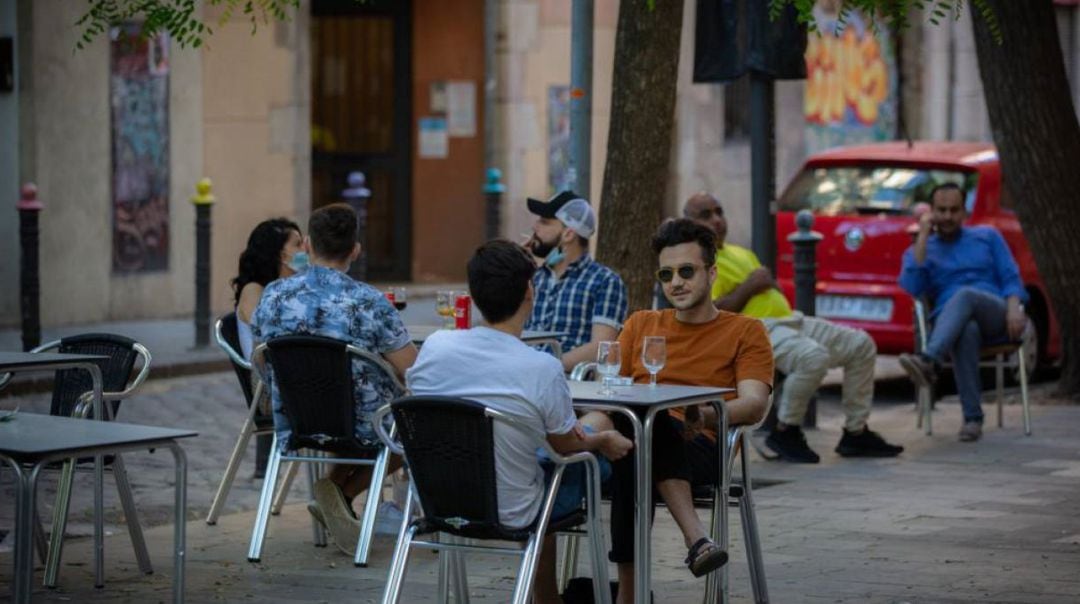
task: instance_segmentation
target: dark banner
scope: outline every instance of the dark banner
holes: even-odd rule
[[[167,270],[169,262],[169,206],[168,37],[161,35],[151,40],[140,37],[138,24],[130,23],[111,31],[111,76],[110,81],[113,176],[113,241],[112,266],[114,272],[139,272]]]
[[[775,20],[771,20],[768,13],[769,0],[697,0],[693,82],[725,82],[737,79],[749,71],[754,71],[768,75],[775,79],[802,79],[806,77],[806,66],[804,56],[807,40],[805,25],[798,23],[795,6],[788,4]]]

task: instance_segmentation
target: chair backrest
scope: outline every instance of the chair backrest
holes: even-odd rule
[[[366,448],[355,437],[356,415],[350,347],[346,342],[326,337],[307,335],[292,335],[273,338],[266,342],[266,358],[272,371],[272,380],[280,397],[283,410],[290,423],[292,435],[287,449],[312,448],[334,452],[352,452]]]
[[[234,311],[220,317],[217,323],[215,333],[218,346],[224,350],[229,358],[249,408],[253,400],[253,387],[250,363],[240,363],[244,360],[242,355],[237,322],[238,320]]]
[[[493,419],[487,415],[485,406],[477,402],[460,398],[437,396],[412,396],[399,399],[391,403],[398,438],[404,450],[410,473],[427,522],[434,529],[473,538],[499,538],[500,529],[495,468]]]
[[[56,351],[63,353],[97,355],[104,356],[109,358],[96,362],[102,374],[103,392],[120,392],[126,389],[139,354],[135,340],[120,335],[101,333],[91,333],[67,337],[60,340]],[[80,396],[92,390],[92,379],[86,371],[72,369],[56,371],[52,402],[50,411],[51,415],[71,416]],[[113,418],[118,411],[120,400],[111,401]]]

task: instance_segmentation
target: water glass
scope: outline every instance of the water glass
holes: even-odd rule
[[[650,386],[655,387],[658,372],[663,368],[666,362],[666,338],[662,336],[645,336],[642,351],[642,362],[644,366],[650,373]]]
[[[443,328],[448,329],[453,329],[454,325],[454,292],[449,290],[443,290],[436,293],[436,313],[441,316],[443,320]]]
[[[599,394],[606,396],[613,396],[614,392],[609,385],[612,378],[618,375],[621,365],[621,350],[619,342],[615,341],[603,341],[599,343],[597,357],[597,371],[602,377],[602,386]]]

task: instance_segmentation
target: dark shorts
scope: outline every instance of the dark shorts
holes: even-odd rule
[[[584,463],[576,463],[566,466],[556,496],[551,518],[556,519],[569,515],[581,509],[587,493],[587,471]],[[612,473],[612,465],[603,455],[595,454],[599,466],[601,483],[607,482]],[[538,450],[541,466],[545,473],[545,484],[550,483],[556,465],[547,458],[546,451],[542,455]],[[582,426],[587,433],[595,433],[594,429],[589,426]]]

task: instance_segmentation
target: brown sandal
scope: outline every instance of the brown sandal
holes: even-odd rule
[[[700,577],[709,573],[724,565],[728,560],[728,554],[709,538],[705,537],[695,542],[689,550],[685,562],[692,574],[696,577]]]

